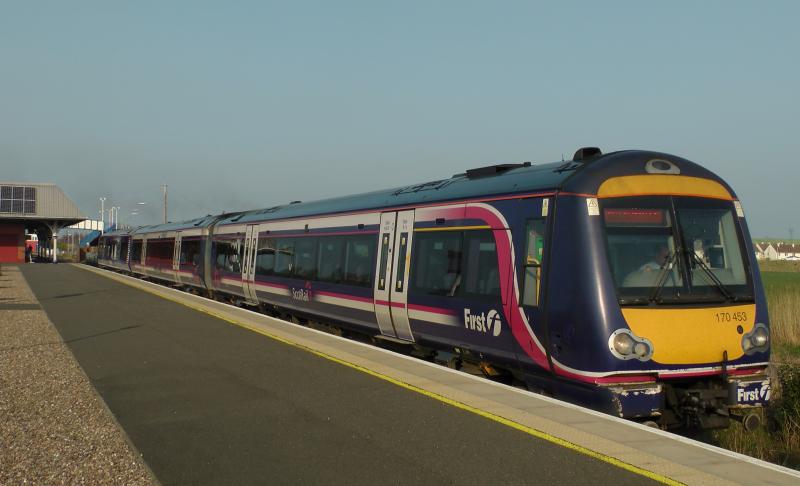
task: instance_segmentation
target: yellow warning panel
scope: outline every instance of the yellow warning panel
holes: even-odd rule
[[[727,351],[729,360],[739,359],[744,353],[741,343],[743,335],[751,331],[755,323],[755,304],[750,304],[707,308],[673,309],[655,308],[623,308],[622,312],[630,329],[639,337],[648,339],[653,344],[654,350],[653,361],[664,364],[685,364],[690,365],[722,362],[723,352]]]

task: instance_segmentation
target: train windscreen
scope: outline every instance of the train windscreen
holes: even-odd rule
[[[744,256],[742,236],[737,224],[733,204],[729,201],[689,197],[652,196],[605,199],[601,203],[609,262],[620,303],[626,305],[738,301],[752,301],[753,297],[751,278],[748,263]]]

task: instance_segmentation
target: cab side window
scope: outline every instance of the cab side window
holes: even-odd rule
[[[522,304],[528,306],[538,306],[539,302],[542,270],[541,268],[544,254],[544,246],[546,239],[546,218],[537,218],[526,221],[526,235],[525,252],[523,256],[522,289]]]

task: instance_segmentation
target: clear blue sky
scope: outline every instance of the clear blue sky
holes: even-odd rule
[[[0,180],[52,181],[62,186],[87,214],[96,215],[102,194],[121,207],[123,222],[158,223],[160,184],[169,184],[172,221],[209,213],[327,197],[440,178],[486,163],[557,160],[584,145],[598,145],[605,151],[633,148],[667,151],[696,161],[719,173],[738,191],[755,236],[787,237],[790,225],[800,235],[797,206],[800,94],[800,2],[466,2],[206,2],[150,1],[124,2],[0,1]],[[131,220],[129,213],[136,201],[147,201],[149,210]]]

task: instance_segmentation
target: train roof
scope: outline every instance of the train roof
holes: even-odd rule
[[[321,214],[331,214],[392,207],[397,207],[504,194],[523,191],[532,192],[546,191],[556,187],[571,174],[572,170],[564,162],[536,165],[527,162],[520,164],[504,164],[476,169],[444,179],[367,193],[334,198],[304,203],[294,203],[246,212],[220,220],[221,225],[258,221],[293,218]]]
[[[646,168],[647,162],[655,160],[668,160],[684,175],[713,179],[721,183],[733,193],[727,185],[713,173],[694,163],[682,158],[659,152],[631,150],[602,154],[599,149],[588,147],[578,150],[572,160],[543,164],[503,164],[473,169],[450,178],[367,193],[340,197],[304,203],[299,202],[239,213],[220,218],[220,225],[295,218],[316,215],[342,213],[373,209],[389,208],[481,198],[501,197],[505,195],[562,191],[586,194],[596,194],[599,185],[610,177],[651,173]]]
[[[116,229],[112,231],[108,231],[100,235],[101,238],[106,237],[111,237],[128,236],[133,231],[126,229]]]
[[[209,215],[189,220],[178,222],[170,222],[162,224],[143,226],[132,231],[131,234],[138,234],[162,232],[176,231],[203,228],[207,228],[220,219],[231,218],[242,213],[227,213],[219,215]]]

